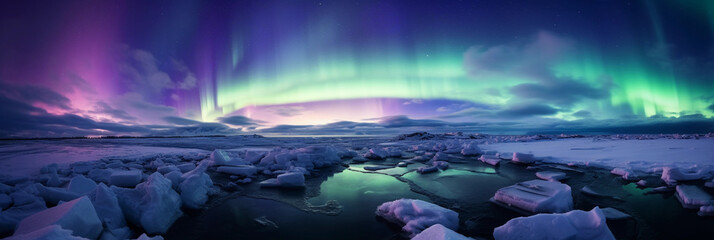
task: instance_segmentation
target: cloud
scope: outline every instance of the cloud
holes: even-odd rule
[[[568,107],[585,99],[601,99],[609,97],[610,91],[613,86],[612,81],[604,76],[594,82],[560,76],[556,76],[552,69],[556,65],[574,56],[576,51],[574,42],[547,32],[540,32],[529,42],[518,42],[486,48],[481,46],[472,46],[464,55],[464,65],[468,74],[477,81],[510,81],[506,79],[518,79],[518,84],[508,88],[509,92],[515,96],[511,102],[523,102],[531,100],[543,100],[545,104],[550,104],[562,107]],[[501,93],[497,89],[489,90],[491,95],[497,96]]]
[[[412,99],[409,101],[407,101],[403,103],[403,105],[416,104],[423,104],[424,102],[424,100],[422,99]]]
[[[190,126],[177,127],[164,130],[159,130],[153,131],[148,135],[157,136],[197,136],[220,135],[232,135],[241,133],[241,131],[237,129],[231,128],[223,124],[219,123],[205,123],[201,122]]]
[[[583,98],[597,99],[601,99],[609,97],[610,89],[610,84],[604,82],[603,87],[594,87],[582,82],[563,79],[558,81],[550,81],[543,83],[523,83],[510,88],[510,92],[515,95],[524,99],[537,99],[544,100],[563,106],[569,106]]]
[[[70,101],[67,97],[47,88],[39,86],[26,85],[24,86],[7,84],[0,82],[0,94],[6,97],[30,103],[41,103],[48,106],[60,108],[66,110],[70,110]]]
[[[166,122],[177,125],[194,125],[202,123],[202,122],[184,118],[173,116],[168,116],[163,118]]]
[[[498,112],[498,115],[506,117],[522,117],[543,116],[552,115],[558,113],[559,110],[550,106],[543,104],[530,104],[526,105],[519,105],[513,106],[508,109]]]
[[[218,119],[219,122],[236,126],[249,126],[260,125],[261,121],[248,118],[248,117],[236,115],[236,116],[223,117],[219,118]]]
[[[281,116],[288,117],[303,115],[305,112],[305,107],[299,106],[278,106],[274,107],[270,107],[265,109],[267,111]]]
[[[588,118],[592,115],[590,111],[582,110],[581,110],[572,114],[572,116],[580,118]]]
[[[383,117],[377,122],[382,126],[388,128],[393,128],[414,127],[438,127],[448,125],[448,123],[444,121],[427,119],[411,119],[403,115],[397,116],[391,116]]]
[[[32,106],[28,104],[11,99],[4,96],[0,96],[0,111],[7,115],[0,119],[0,123],[3,127],[0,130],[0,136],[7,137],[56,137],[79,136],[93,135],[113,133],[139,134],[148,132],[150,130],[143,126],[123,125],[123,124],[104,122],[98,122],[78,115],[70,114],[55,115],[49,113],[43,109]]]
[[[117,109],[112,107],[106,103],[101,101],[96,103],[94,110],[88,112],[91,112],[89,113],[101,114],[105,114],[110,116],[113,118],[123,120],[135,120],[136,118],[132,116],[125,111],[120,109]]]

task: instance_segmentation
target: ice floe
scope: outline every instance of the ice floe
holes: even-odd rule
[[[402,230],[410,234],[410,236],[414,236],[429,227],[435,224],[440,224],[447,228],[454,230],[458,230],[458,213],[434,204],[420,200],[410,199],[399,199],[394,201],[382,203],[376,210],[376,214],[388,221],[403,224]]]
[[[607,225],[605,216],[598,206],[589,211],[575,210],[560,214],[539,214],[527,217],[520,217],[510,220],[505,224],[494,229],[493,235],[496,240],[525,239],[560,239],[583,240],[604,240],[615,239]]]
[[[113,186],[110,189],[115,192],[120,206],[127,219],[134,224],[141,226],[147,233],[158,234],[165,233],[175,220],[179,218],[184,213],[180,210],[181,204],[181,199],[179,195],[172,187],[172,182],[159,173],[154,173],[144,182],[136,186],[135,190]]]
[[[73,235],[91,239],[95,239],[102,233],[102,224],[89,198],[82,197],[39,212],[25,218],[19,222],[14,234],[16,235],[27,234],[52,225],[59,225],[64,229],[71,230]]]
[[[517,208],[513,210],[521,210],[532,213],[547,213],[551,212],[558,213],[566,212],[572,210],[573,206],[573,200],[570,186],[561,183],[541,180],[530,180],[499,189],[491,200],[496,204]]]
[[[712,205],[712,196],[705,192],[697,186],[691,185],[676,185],[676,195],[683,207],[686,208],[697,209],[702,206],[707,205]]]

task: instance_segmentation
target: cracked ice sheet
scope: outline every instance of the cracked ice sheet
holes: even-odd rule
[[[7,175],[30,176],[39,174],[42,167],[52,163],[58,163],[60,167],[69,165],[70,163],[88,161],[95,161],[103,158],[114,157],[124,159],[142,158],[162,154],[178,154],[182,155],[187,154],[197,154],[201,153],[206,154],[211,153],[204,150],[185,148],[155,147],[105,144],[83,145],[76,146],[58,141],[57,142],[18,144],[0,146],[0,175]]]
[[[546,162],[561,163],[567,164],[572,163],[609,168],[631,168],[635,170],[647,171],[657,167],[670,166],[688,168],[696,165],[700,167],[709,166],[714,167],[714,139],[666,139],[644,140],[603,140],[593,141],[593,138],[584,138],[580,139],[565,139],[548,141],[498,143],[479,146],[486,151],[497,151],[501,153],[510,153],[514,152],[533,153],[536,158],[542,159]]]

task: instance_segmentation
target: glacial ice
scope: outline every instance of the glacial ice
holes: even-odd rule
[[[457,230],[459,226],[458,217],[458,213],[434,204],[420,200],[412,199],[402,199],[394,200],[394,201],[382,203],[376,210],[376,214],[388,221],[397,223],[404,224],[402,230],[410,234],[412,237],[429,227],[435,224],[440,224],[449,229]]]
[[[530,180],[499,189],[492,198],[494,202],[510,207],[514,207],[518,209],[533,213],[544,213],[551,212],[560,213],[572,210],[573,206],[573,200],[570,186],[561,183],[541,180]]]
[[[583,240],[604,240],[615,239],[613,235],[610,231],[606,223],[606,218],[598,206],[589,211],[575,210],[560,214],[539,214],[527,217],[520,217],[509,220],[507,223],[494,229],[493,235],[496,240],[525,239],[560,239]]]

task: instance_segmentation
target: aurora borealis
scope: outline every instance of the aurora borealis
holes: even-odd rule
[[[641,127],[643,132],[709,132],[714,126],[714,4],[703,1],[610,1],[132,1],[7,1],[0,4],[0,80],[4,117],[0,137],[113,135],[271,133],[369,134],[430,128],[446,131],[463,130],[498,133],[529,132],[537,130],[576,132],[614,132]]]

